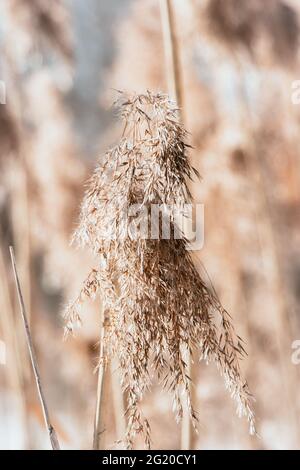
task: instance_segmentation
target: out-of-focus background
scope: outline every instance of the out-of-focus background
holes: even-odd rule
[[[159,0],[0,0],[0,335],[2,358],[0,365],[0,449],[49,448],[31,370],[16,298],[8,250],[9,243],[14,245],[26,304],[49,408],[63,448],[86,449],[91,448],[96,385],[97,341],[99,334],[99,301],[84,307],[84,323],[76,338],[63,342],[61,313],[65,302],[74,296],[93,263],[89,254],[70,247],[69,240],[75,227],[84,185],[99,156],[119,138],[121,129],[111,106],[115,98],[115,89],[129,91],[167,91],[166,71]],[[297,0],[171,0],[174,12],[183,94],[183,118],[190,135],[192,162],[203,178],[192,185],[195,201],[205,203],[205,245],[195,256],[199,269],[204,265],[224,306],[231,314],[238,333],[245,339],[248,356],[241,365],[256,398],[255,409],[260,438],[248,436],[247,423],[236,418],[234,406],[214,366],[194,366],[194,396],[200,419],[199,434],[193,436],[193,449],[235,448],[240,449],[300,449],[300,366],[296,348],[300,335],[300,108],[293,84],[300,76],[299,46],[300,30],[300,6]],[[180,426],[175,423],[168,395],[156,384],[145,398],[143,407],[152,427],[153,449],[180,449]],[[109,417],[106,441],[107,448],[113,448],[123,427],[118,414],[120,396],[117,377],[112,373],[107,386],[106,408]]]

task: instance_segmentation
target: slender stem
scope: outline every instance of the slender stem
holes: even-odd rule
[[[176,100],[177,104],[181,109],[182,105],[182,92],[178,45],[175,30],[173,9],[170,0],[160,0],[161,20],[162,20],[163,38],[165,55],[167,80],[168,86],[168,91],[171,98]]]
[[[181,121],[183,121],[183,116],[184,112],[183,107],[183,92],[181,70],[179,56],[179,49],[175,29],[173,5],[171,0],[160,0],[161,19],[162,21],[163,37],[166,65],[167,80],[168,86],[168,91],[171,98],[175,99],[179,108]],[[188,408],[187,406],[184,406],[184,411],[181,428],[181,450],[188,450],[192,449],[193,442],[193,430]],[[187,359],[187,373],[192,379],[193,371],[190,355]],[[192,391],[190,390],[192,402]]]
[[[30,356],[31,362],[36,383],[39,397],[44,418],[46,427],[48,431],[49,436],[51,445],[53,450],[60,450],[59,444],[55,430],[50,421],[50,417],[41,383],[40,375],[39,373],[37,361],[31,336],[30,330],[27,318],[25,306],[18,275],[17,271],[16,264],[13,247],[11,245],[9,248],[16,286],[20,308],[22,318],[26,335],[26,338]]]
[[[22,366],[22,362],[21,358],[22,354],[21,346],[18,340],[20,332],[19,329],[19,322],[16,322],[11,299],[5,262],[1,245],[0,248],[0,309],[1,313],[0,318],[0,327],[3,332],[8,354],[12,359],[12,363],[15,364],[15,367],[6,367],[5,370],[10,381],[13,389],[17,391],[17,395],[19,399],[19,403],[22,425],[22,433],[25,448],[28,448],[29,424],[29,416],[27,403],[26,399],[24,373]]]
[[[105,327],[105,315],[102,311],[102,316],[100,337],[100,341],[99,352],[100,360],[98,368],[98,381],[97,385],[96,406],[94,425],[93,448],[95,450],[99,450],[103,447],[104,439],[105,428],[104,423],[104,394],[105,376],[104,351]]]
[[[114,359],[111,365],[111,375],[112,397],[114,405],[115,418],[117,439],[119,440],[123,439],[126,432],[125,401],[125,397],[121,387],[120,381],[119,366],[118,360]]]
[[[187,403],[183,403],[183,415],[181,425],[181,450],[192,450],[193,433],[193,429]],[[186,372],[190,378],[192,375],[192,366],[190,354],[186,360]],[[192,387],[190,386],[191,400],[193,404]]]

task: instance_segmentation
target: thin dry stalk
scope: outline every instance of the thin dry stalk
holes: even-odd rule
[[[11,245],[9,248],[16,286],[20,308],[20,310],[24,326],[28,348],[32,365],[32,367],[36,383],[42,410],[52,449],[55,450],[60,450],[58,439],[54,428],[51,423],[48,409],[43,391],[35,353],[28,322],[26,312],[24,301],[21,289],[18,275],[16,265],[13,247]]]
[[[126,432],[126,423],[124,401],[124,395],[120,385],[119,375],[117,374],[119,366],[117,360],[114,360],[109,371],[106,365],[105,360],[104,341],[106,334],[106,329],[108,324],[108,320],[105,316],[105,314],[102,310],[101,315],[102,319],[101,321],[99,353],[98,376],[96,398],[96,405],[94,425],[93,450],[105,449],[106,413],[104,413],[105,404],[107,406],[107,396],[106,389],[110,386],[115,418],[117,441],[120,441]],[[108,383],[109,381],[108,373],[110,373],[110,384]]]
[[[117,359],[113,359],[111,366],[111,377],[112,395],[114,410],[115,417],[116,433],[118,441],[122,440],[122,439],[126,432],[125,402],[125,396],[122,391],[120,384],[119,364]]]
[[[0,309],[1,313],[0,318],[0,326],[8,349],[8,353],[12,359],[12,363],[16,366],[5,368],[11,386],[17,393],[20,410],[22,426],[22,430],[24,438],[24,444],[26,449],[29,433],[29,423],[27,410],[26,395],[24,387],[25,383],[24,378],[24,372],[22,368],[22,364],[20,347],[20,343],[18,340],[18,325],[15,321],[12,303],[11,301],[7,275],[2,247],[0,245]]]
[[[183,100],[182,83],[181,70],[179,56],[179,51],[175,26],[173,6],[171,0],[160,0],[161,17],[162,23],[164,48],[165,54],[168,89],[169,96],[173,97],[177,103],[181,119],[182,122],[184,113],[183,108]],[[193,426],[191,422],[189,412],[186,406],[184,406],[182,423],[181,428],[181,450],[189,450],[193,448]],[[186,360],[187,364],[187,373],[193,380],[193,368],[190,355],[189,354]],[[193,402],[193,397],[191,397]]]
[[[102,317],[100,335],[99,354],[98,377],[97,387],[95,416],[94,425],[93,448],[95,450],[104,449],[104,434],[106,430],[104,423],[104,390],[106,379],[107,372],[106,370],[104,356],[105,358],[104,342],[106,325],[105,324],[106,320],[104,311],[102,311]]]
[[[186,404],[184,404],[183,409],[183,414],[181,426],[181,450],[193,450],[193,433],[195,429],[191,420],[189,410]],[[193,381],[193,370],[191,358],[191,354],[190,353],[186,360],[186,365],[187,363],[186,370],[187,374]],[[191,402],[195,407],[195,402],[192,390],[191,384],[189,384],[189,391],[191,398]]]
[[[180,68],[177,38],[175,33],[174,16],[173,8],[170,0],[160,0],[160,5],[163,35],[164,48],[166,63],[166,70],[168,89],[169,96],[177,102],[179,108],[181,108],[182,104],[181,68]]]

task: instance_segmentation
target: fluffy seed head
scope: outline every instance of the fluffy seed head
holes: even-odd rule
[[[190,379],[187,372],[187,356],[197,351],[200,359],[215,362],[237,404],[239,414],[247,417],[251,432],[255,432],[251,398],[247,384],[241,377],[238,359],[245,354],[240,338],[235,335],[228,313],[224,310],[217,298],[205,285],[194,265],[184,237],[165,239],[160,236],[156,239],[143,237],[140,230],[152,204],[160,204],[163,208],[173,204],[180,208],[192,199],[186,184],[195,172],[189,163],[187,156],[186,132],[179,121],[175,104],[169,101],[167,95],[148,92],[142,95],[122,96],[118,102],[124,122],[124,132],[119,144],[108,151],[92,177],[82,205],[79,227],[73,239],[93,250],[98,264],[88,278],[77,300],[68,307],[66,314],[68,330],[72,330],[72,323],[79,321],[78,309],[84,297],[93,297],[98,291],[103,300],[106,321],[105,352],[105,361],[115,355],[119,360],[123,390],[127,390],[128,404],[128,425],[126,438],[127,446],[132,447],[135,434],[143,432],[147,446],[150,446],[150,428],[139,407],[142,397],[151,384],[155,373],[162,384],[173,396],[176,419],[180,420],[183,413],[182,398],[185,394],[192,422],[196,423],[197,418],[190,399]],[[137,207],[135,233],[133,237],[131,218],[122,216],[133,203]],[[110,226],[116,229],[116,237],[105,236]],[[172,229],[176,224],[175,220],[171,220]],[[162,217],[167,217],[167,209]]]

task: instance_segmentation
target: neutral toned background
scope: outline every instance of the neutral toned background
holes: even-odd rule
[[[96,364],[100,301],[85,306],[83,328],[74,339],[63,342],[61,312],[66,301],[73,297],[93,262],[88,253],[77,251],[69,245],[86,179],[104,150],[115,143],[120,135],[119,125],[112,107],[117,89],[139,92],[147,89],[167,91],[159,0],[57,0],[52,2],[40,0],[0,0],[0,79],[6,85],[6,104],[0,104],[0,338],[6,345],[6,365],[0,365],[0,449],[49,448],[32,376],[16,299],[7,245],[14,244],[27,307],[48,403],[63,448],[91,448],[96,381],[93,371]],[[204,266],[223,304],[231,314],[238,333],[245,339],[248,356],[243,362],[243,369],[256,400],[255,407],[260,438],[248,436],[246,423],[236,417],[233,404],[214,366],[194,365],[196,407],[200,418],[199,434],[193,436],[193,447],[201,449],[221,448],[279,449],[300,447],[300,366],[292,362],[292,343],[300,338],[300,120],[300,105],[291,104],[292,82],[300,78],[299,48],[300,12],[298,1],[278,0],[173,0],[183,88],[183,115],[193,148],[190,157],[202,176],[202,180],[191,185],[195,200],[205,204],[205,242],[203,250],[194,254],[197,265],[205,277]],[[153,448],[180,449],[180,426],[175,424],[169,397],[157,384],[145,398],[143,406],[152,427]],[[119,435],[118,417],[109,387],[116,387],[114,378],[108,385],[106,407],[110,417],[106,440],[106,448],[112,448]]]

